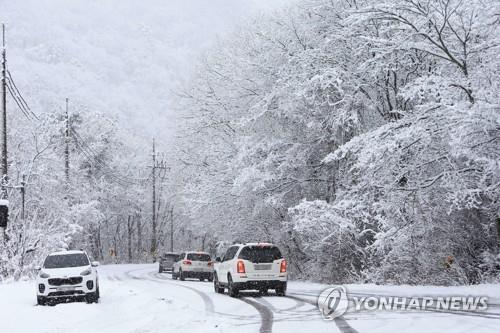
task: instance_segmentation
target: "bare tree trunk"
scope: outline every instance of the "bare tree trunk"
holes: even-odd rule
[[[96,245],[97,253],[99,260],[102,260],[104,257],[102,250],[101,237],[101,226],[99,223],[98,225],[96,239]]]
[[[202,251],[205,251],[205,245],[207,234],[205,233],[202,238]]]
[[[117,216],[117,225],[115,231],[115,233],[113,239],[114,254],[115,258],[115,263],[118,263],[119,261],[118,257],[119,255],[118,246],[119,248],[120,232],[120,225],[119,216]]]
[[[137,221],[137,234],[138,232],[137,246],[138,258],[141,259],[142,257],[142,225],[139,214],[136,215]]]
[[[128,250],[128,263],[131,263],[132,261],[132,235],[133,231],[132,226],[133,228],[131,217],[132,216],[128,215],[127,226],[127,232],[128,242],[127,246]]]

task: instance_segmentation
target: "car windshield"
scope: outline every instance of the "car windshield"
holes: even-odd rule
[[[51,255],[47,257],[44,263],[44,268],[50,269],[55,268],[77,267],[89,265],[89,261],[86,255],[82,253],[74,253],[76,254],[55,255]]]
[[[282,255],[280,251],[277,247],[273,246],[247,246],[242,249],[238,257],[241,259],[247,260],[253,263],[270,263],[277,259],[281,259]]]
[[[197,261],[205,261],[207,262],[211,260],[211,259],[210,255],[206,254],[190,253],[187,254],[187,258],[188,260]]]

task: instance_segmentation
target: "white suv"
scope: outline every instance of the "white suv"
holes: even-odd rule
[[[51,300],[61,299],[84,298],[89,303],[97,303],[100,296],[97,270],[95,268],[100,264],[97,262],[90,262],[87,254],[82,251],[62,251],[53,253],[47,256],[42,267],[37,267],[37,276],[36,280],[37,286],[37,301],[38,305],[44,305]]]
[[[172,278],[175,279],[179,278],[182,282],[187,278],[198,278],[201,282],[205,279],[212,281],[213,277],[213,263],[211,258],[209,254],[205,252],[196,252],[192,251],[182,253],[178,256],[176,261],[173,265],[172,274]]]
[[[237,297],[240,290],[247,290],[251,289],[258,290],[265,295],[269,289],[275,289],[277,296],[284,296],[286,292],[287,282],[287,263],[277,246],[267,243],[248,243],[246,244],[236,244],[228,248],[223,258],[217,257],[214,269],[214,288],[217,293],[223,293],[226,287],[228,290],[228,294],[232,297]]]

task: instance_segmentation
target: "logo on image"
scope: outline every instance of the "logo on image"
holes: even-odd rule
[[[332,320],[341,316],[347,311],[349,303],[348,302],[347,292],[344,286],[336,286],[335,287],[331,287],[324,290],[323,291],[318,298],[317,303],[319,309],[322,314],[323,318],[328,320]]]

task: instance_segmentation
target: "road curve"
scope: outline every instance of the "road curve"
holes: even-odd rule
[[[238,325],[259,325],[259,333],[272,333],[274,326],[281,327],[282,323],[286,321],[295,322],[302,322],[312,320],[311,316],[315,309],[316,305],[314,302],[297,296],[283,297],[266,297],[262,298],[258,293],[252,292],[241,292],[238,298],[227,298],[232,300],[242,302],[256,310],[256,314],[248,315],[243,315],[232,313],[218,312],[216,308],[217,306],[217,300],[222,300],[214,292],[208,293],[209,284],[205,283],[194,283],[188,286],[184,282],[172,280],[169,275],[162,274],[147,268],[143,268],[125,272],[126,276],[133,279],[151,281],[157,283],[162,283],[187,289],[195,293],[203,300],[205,307],[205,311],[210,314],[221,316],[233,319],[238,321],[242,320],[247,322]],[[358,333],[343,320],[335,322],[342,333]],[[306,304],[313,305],[314,308],[303,311],[297,310]],[[282,300],[289,299],[296,303],[284,306]],[[279,299],[281,299],[281,302],[274,302]],[[320,320],[319,313],[316,319]],[[132,273],[140,272],[136,274]]]
[[[254,300],[245,297],[235,298],[236,299],[242,301],[251,306],[257,310],[261,318],[260,333],[271,333],[274,319],[273,311],[266,306]],[[205,293],[194,287],[189,287],[179,283],[176,283],[162,276],[158,273],[152,272],[150,276],[155,278],[160,279],[169,283],[189,289],[197,293],[204,301],[206,305],[209,304],[207,311],[215,313],[215,308],[212,299]]]

